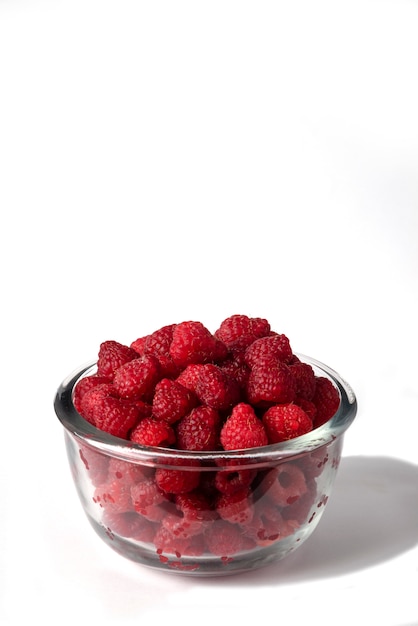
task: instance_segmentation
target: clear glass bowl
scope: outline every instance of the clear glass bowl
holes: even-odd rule
[[[75,384],[83,377],[96,373],[96,364],[85,365],[64,380],[57,392],[54,405],[55,411],[64,428],[65,442],[72,475],[82,506],[93,528],[106,544],[123,556],[141,564],[161,570],[199,576],[212,576],[238,573],[261,567],[283,558],[298,548],[313,532],[320,520],[331,492],[340,461],[344,434],[354,419],[357,411],[356,398],[349,385],[331,368],[311,358],[298,354],[299,358],[312,366],[317,376],[327,376],[338,389],[341,399],[339,410],[328,422],[307,434],[282,443],[239,451],[193,452],[141,446],[112,436],[95,428],[82,418],[75,409],[72,401]],[[167,495],[157,487],[165,477],[173,478],[177,472],[194,487],[187,494]]]

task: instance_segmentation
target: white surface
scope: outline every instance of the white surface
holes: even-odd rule
[[[251,624],[271,614],[278,622],[329,625],[363,622],[389,626],[417,626],[418,550],[417,359],[418,193],[418,2],[412,1],[189,2],[89,0],[0,0],[0,171],[2,303],[2,418],[0,548],[0,621],[3,626],[31,623],[37,618],[61,624],[136,624],[147,619],[181,625],[206,620]],[[255,573],[219,580],[194,580],[146,570],[112,553],[91,530],[78,503],[67,464],[61,429],[51,406],[56,387],[71,370],[95,356],[102,339],[129,341],[167,323],[197,318],[213,329],[232,312],[267,317],[275,329],[288,335],[294,348],[330,364],[352,384],[359,401],[358,418],[346,436],[343,461],[333,496],[315,535],[289,560]]]

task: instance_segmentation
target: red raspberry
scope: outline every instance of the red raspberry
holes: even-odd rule
[[[135,512],[116,513],[105,509],[102,520],[102,525],[106,527],[107,531],[112,535],[116,534],[125,538],[129,538],[148,543],[153,542],[156,530],[155,525]]]
[[[87,471],[93,486],[97,486],[103,483],[107,480],[108,472],[109,460],[107,456],[92,449],[85,445],[79,447],[79,455]]]
[[[171,424],[177,421],[190,412],[193,407],[197,404],[196,398],[192,392],[181,384],[168,378],[164,378],[156,384],[152,405],[153,416],[157,419],[164,420]]]
[[[221,324],[219,328],[214,334],[217,338],[224,342],[229,347],[237,341],[244,337],[246,345],[249,345],[254,339],[268,335],[270,331],[270,325],[267,320],[260,318],[251,318],[245,315],[236,314],[225,319]]]
[[[229,470],[221,470],[217,472],[215,476],[214,485],[219,492],[228,495],[233,494],[237,492],[241,492],[249,487],[256,475],[256,470],[246,469],[233,469]]]
[[[182,450],[208,451],[215,450],[218,446],[218,439],[220,424],[220,416],[218,412],[210,407],[200,406],[195,408],[178,422],[176,427],[177,443],[177,447]]]
[[[195,393],[197,388],[197,384],[200,376],[200,373],[203,367],[203,364],[190,364],[183,369],[176,379],[177,382],[191,391]]]
[[[315,393],[312,400],[316,407],[317,411],[314,426],[316,428],[328,421],[336,412],[338,410],[340,403],[340,396],[338,391],[330,380],[324,377],[316,377],[316,386]]]
[[[168,558],[163,555],[168,554],[174,554],[178,559],[182,556],[188,553],[189,547],[194,537],[179,537],[175,535],[165,526],[161,525],[157,531],[154,538],[154,544],[161,559],[167,562]]]
[[[204,404],[214,409],[221,411],[227,410],[239,402],[240,398],[240,389],[238,383],[230,376],[215,364],[210,363],[202,366],[200,370],[195,392],[199,400]]]
[[[292,373],[289,367],[284,363],[274,360],[267,360],[253,367],[250,373],[247,386],[247,395],[249,403],[253,405],[261,405],[291,402],[295,396],[295,381]]]
[[[223,425],[220,435],[220,442],[225,450],[243,449],[263,446],[268,444],[267,436],[263,425],[260,419],[258,419],[252,406],[245,403],[239,403],[233,408],[232,412]]]
[[[227,349],[224,343],[214,337],[206,327],[202,323],[193,321],[187,321],[176,325],[174,331],[169,353],[175,364],[179,367],[183,368],[190,364],[207,363],[224,359],[227,355]]]
[[[315,419],[316,417],[317,411],[316,407],[312,401],[304,399],[305,398],[296,397],[294,401],[294,403],[302,408],[311,420],[313,425],[315,423]]]
[[[147,336],[144,336],[137,339],[131,343],[130,348],[135,350],[136,351],[138,355],[143,356],[144,354],[145,343],[147,339]]]
[[[171,494],[183,494],[192,491],[198,486],[200,478],[200,473],[198,469],[173,469],[157,468],[155,475],[155,481],[157,485],[164,493]],[[180,459],[176,460],[172,459],[169,464],[174,465],[187,466],[199,468],[199,463],[192,460],[188,461]]]
[[[175,435],[173,429],[166,421],[154,419],[153,417],[147,417],[142,419],[134,429],[130,432],[130,440],[137,444],[145,446],[152,446],[169,447],[175,443]]]
[[[305,523],[309,516],[316,496],[317,486],[315,480],[311,483],[307,483],[307,491],[293,502],[287,506],[282,508],[282,514],[284,519],[292,523],[293,526],[298,526]]]
[[[177,509],[183,514],[184,518],[191,522],[192,521],[200,522],[202,524],[212,521],[217,518],[216,512],[212,507],[209,498],[199,490],[184,494],[179,494],[175,496],[175,504]]]
[[[252,520],[243,526],[246,535],[254,539],[258,546],[266,546],[272,543],[292,534],[293,530],[287,521],[283,517],[277,506],[263,498],[261,501],[257,502]]]
[[[239,386],[241,390],[245,390],[247,385],[250,372],[249,366],[245,362],[245,353],[242,351],[229,358],[224,361],[220,366],[220,367],[226,374],[235,379]]]
[[[171,324],[162,327],[159,329],[153,332],[145,338],[143,354],[151,354],[155,356],[160,355],[168,355],[173,337],[173,335],[176,324]]]
[[[276,359],[282,362],[287,363],[291,360],[293,355],[289,340],[285,335],[281,334],[272,335],[263,337],[253,342],[245,351],[245,362],[251,367],[253,367],[264,360],[269,360]]]
[[[296,397],[308,400],[312,400],[315,392],[316,384],[316,377],[313,368],[307,363],[298,361],[289,365],[291,371],[295,380],[296,392]]]
[[[262,420],[268,437],[269,443],[273,444],[295,438],[311,431],[313,427],[311,420],[302,408],[292,403],[288,404],[276,405],[268,409],[263,415]]]
[[[263,480],[262,485],[263,492],[268,495],[271,500],[276,504],[280,506],[284,506],[289,505],[295,502],[308,491],[304,473],[295,463],[285,462],[270,470]]]
[[[167,496],[163,493],[161,491],[156,484],[154,478],[150,478],[137,483],[131,486],[131,497],[133,505],[136,512],[150,521],[160,522],[166,514],[165,506],[167,502]]]
[[[171,343],[173,338],[173,334],[176,324],[172,324],[163,327],[155,331],[146,337],[143,347],[143,353],[151,355],[157,358],[160,364],[161,371],[165,377],[174,377],[179,373],[179,369],[173,360],[169,352]]]
[[[138,357],[137,352],[132,348],[112,340],[104,342],[100,345],[97,364],[97,375],[109,378],[112,378],[116,369],[128,362]]]
[[[232,523],[241,524],[247,524],[252,520],[254,513],[254,508],[251,499],[249,490],[242,490],[231,494],[220,494],[216,502],[216,509],[221,518]]]
[[[132,484],[144,480],[149,477],[152,470],[146,466],[129,462],[115,458],[111,458],[109,462],[108,471],[108,479],[112,481],[115,480],[120,480],[125,483]]]
[[[97,399],[94,405],[92,416],[96,427],[114,436],[127,439],[130,431],[136,426],[139,418],[139,408],[129,401],[109,396],[102,396]],[[85,395],[93,394],[98,388],[98,387]]]
[[[97,410],[97,405],[106,397],[112,396],[117,397],[112,383],[99,383],[99,384],[91,386],[92,387],[81,392],[80,397],[77,403],[77,409],[80,414],[85,420],[96,426],[95,413]]]
[[[153,390],[160,377],[160,373],[158,361],[156,358],[150,355],[144,355],[143,357],[139,357],[121,366],[115,371],[113,384],[117,393],[124,398],[143,398],[150,394]]]
[[[196,491],[195,492],[184,494],[179,494],[175,496],[175,501],[176,511],[168,513],[162,522],[164,527],[174,536],[182,538],[189,538],[198,534],[204,531],[208,523],[217,517],[216,511],[212,510],[209,502],[205,496]]]
[[[82,409],[81,406],[82,400],[85,394],[93,388],[103,384],[108,384],[112,381],[105,377],[101,377],[96,375],[92,375],[83,378],[77,383],[74,389],[73,404],[76,410],[81,414]]]
[[[254,542],[243,535],[241,527],[236,524],[232,524],[225,520],[219,520],[212,524],[207,530],[205,534],[206,545],[209,552],[226,560],[229,557],[241,551],[253,549]]]
[[[131,498],[131,485],[118,479],[115,479],[97,487],[94,492],[93,501],[107,510],[117,513],[123,513],[129,511],[133,511],[134,507]]]

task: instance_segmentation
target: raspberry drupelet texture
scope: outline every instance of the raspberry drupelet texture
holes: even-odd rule
[[[337,390],[329,379],[324,377],[317,377],[316,380],[315,392],[312,401],[315,405],[317,410],[314,426],[317,427],[328,421],[336,412],[340,404],[340,397]]]
[[[242,341],[241,345],[249,345],[256,339],[270,334],[270,325],[267,320],[260,318],[251,318],[245,315],[236,314],[225,319],[215,333],[215,336],[226,344],[229,348],[234,345],[238,341]]]
[[[291,403],[289,404],[275,405],[267,410],[262,417],[262,421],[265,427],[269,443],[277,443],[283,441],[289,440],[307,433],[311,431],[313,426],[311,420],[302,408],[295,404]]]
[[[220,442],[225,450],[244,449],[263,446],[268,444],[268,438],[263,424],[256,414],[252,406],[246,403],[240,403],[233,408],[232,412],[223,425],[220,435]]]
[[[156,384],[152,404],[152,414],[157,419],[164,420],[171,424],[176,422],[187,414],[197,405],[197,399],[194,393],[177,381],[167,378],[163,378]]]
[[[114,374],[113,383],[117,394],[123,398],[144,398],[150,395],[154,390],[156,384],[160,378],[160,371],[158,359],[151,355],[145,355],[124,364],[118,368]]]
[[[281,362],[288,363],[291,361],[293,355],[289,340],[285,335],[280,334],[263,337],[254,341],[245,351],[245,359],[247,364],[251,367],[260,363],[264,360],[276,359]]]
[[[179,367],[183,368],[190,364],[207,363],[214,361],[220,361],[227,357],[228,351],[226,345],[220,340],[215,337],[201,322],[187,321],[176,325],[174,331],[169,353],[175,364]]]
[[[112,378],[116,370],[122,365],[138,357],[138,353],[132,348],[113,340],[109,340],[102,343],[99,349],[97,365],[97,375],[103,377]]]
[[[249,375],[247,386],[247,396],[249,403],[256,406],[269,404],[288,403],[294,400],[296,393],[296,385],[294,377],[290,369],[286,364],[275,359],[263,360],[253,366]]]
[[[176,426],[177,447],[182,450],[207,451],[216,450],[218,447],[219,433],[221,422],[220,414],[214,409],[208,406],[200,406],[195,408],[178,422]]]
[[[239,385],[235,379],[215,364],[209,363],[202,366],[199,372],[195,392],[201,403],[220,411],[225,411],[231,408],[241,400],[241,393]]]
[[[135,443],[146,446],[168,447],[175,443],[175,434],[169,423],[163,420],[158,420],[152,417],[146,417],[140,421],[138,425],[134,428],[130,434],[130,440]]]

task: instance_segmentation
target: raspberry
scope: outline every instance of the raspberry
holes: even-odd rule
[[[338,391],[330,380],[324,377],[316,377],[316,386],[315,393],[312,400],[316,407],[317,413],[314,424],[315,428],[325,423],[335,414],[339,407],[340,403],[340,396]]]
[[[156,533],[155,525],[139,515],[135,512],[116,513],[108,510],[105,510],[102,520],[102,523],[106,528],[109,533],[119,535],[126,538],[131,538],[140,541],[148,543],[152,542]]]
[[[129,511],[133,511],[134,507],[131,498],[131,485],[118,479],[115,479],[97,487],[94,492],[93,501],[107,510],[117,513],[123,513]]]
[[[139,418],[139,409],[131,402],[110,396],[104,396],[96,398],[92,413],[92,416],[96,427],[114,436],[127,439],[130,431],[136,426]],[[93,394],[98,388],[98,387],[85,395]]]
[[[253,517],[250,522],[243,525],[246,535],[254,539],[258,546],[266,546],[287,536],[293,532],[289,524],[283,517],[279,509],[270,502],[264,499],[256,505]]]
[[[147,336],[144,336],[137,339],[131,343],[130,348],[136,350],[134,351],[138,354],[137,355],[143,356],[144,354],[145,343],[147,339]]]
[[[295,381],[292,373],[289,367],[284,363],[274,360],[266,360],[254,366],[250,373],[247,385],[247,395],[249,403],[253,405],[260,405],[282,403],[289,403],[295,398]]]
[[[200,369],[195,392],[199,400],[204,404],[214,409],[221,411],[230,409],[234,405],[240,401],[240,389],[238,383],[218,366],[214,364],[205,364]]]
[[[302,398],[306,400],[312,400],[315,392],[316,384],[316,377],[313,368],[308,364],[299,361],[291,364],[289,367],[293,375],[295,381],[296,393],[296,398]]]
[[[286,520],[292,521],[293,525],[297,524],[299,525],[304,524],[309,515],[316,496],[316,484],[314,481],[311,485],[307,483],[307,491],[290,504],[282,509],[283,518]]]
[[[308,491],[304,473],[295,463],[285,462],[274,468],[269,471],[263,481],[262,486],[264,491],[274,503],[280,506],[286,506],[295,502]]]
[[[133,484],[147,478],[152,470],[145,466],[129,462],[115,458],[111,458],[109,462],[108,471],[108,479],[112,481],[116,479],[128,484]]]
[[[91,386],[90,389],[82,390],[81,391],[79,399],[77,403],[77,409],[82,417],[92,424],[96,425],[95,415],[97,404],[101,402],[106,397],[111,396],[115,397],[116,396],[114,388],[112,383],[102,383]],[[84,381],[80,381],[79,386],[82,382]],[[78,384],[76,388],[77,390]]]
[[[268,441],[264,427],[261,421],[256,415],[253,407],[245,403],[239,403],[233,408],[232,412],[223,425],[220,435],[220,442],[225,450],[243,449],[267,445]]]
[[[250,372],[250,368],[245,362],[244,351],[241,351],[230,357],[223,362],[220,367],[227,375],[235,379],[237,383],[241,390],[245,390],[247,385]]]
[[[221,518],[232,523],[241,524],[247,524],[252,520],[254,513],[254,508],[248,490],[243,490],[230,494],[220,494],[216,502],[216,509]]]
[[[224,343],[213,336],[207,328],[202,323],[193,321],[187,321],[176,325],[174,331],[169,353],[176,365],[183,368],[190,364],[207,363],[224,359],[227,355],[227,349]]]
[[[177,382],[188,389],[194,393],[196,392],[198,380],[203,366],[202,364],[190,364],[183,369],[176,379]]]
[[[190,520],[199,521],[202,523],[214,520],[217,516],[216,511],[213,510],[209,499],[200,490],[185,494],[180,494],[175,496],[175,503],[177,508],[183,515],[185,519]]]
[[[304,399],[305,398],[296,397],[294,401],[294,403],[304,410],[305,412],[311,420],[313,425],[315,423],[315,419],[316,417],[317,411],[316,407],[312,401]]]
[[[112,378],[116,369],[128,362],[138,357],[137,352],[132,348],[113,340],[109,340],[104,342],[100,345],[97,364],[97,375],[109,378]]]
[[[137,444],[145,446],[155,446],[168,447],[175,443],[175,435],[173,429],[166,421],[154,419],[153,417],[146,417],[140,421],[130,434],[130,440]]]
[[[155,331],[146,337],[143,346],[143,354],[151,355],[157,358],[160,364],[160,369],[164,376],[169,377],[174,377],[179,373],[179,369],[169,353],[170,347],[173,338],[173,334],[176,324],[172,324],[163,327]]]
[[[177,443],[177,447],[182,450],[209,451],[214,450],[218,447],[217,445],[220,425],[220,416],[218,412],[210,407],[200,406],[195,408],[178,422],[176,427]]]
[[[248,345],[257,338],[268,335],[270,331],[270,325],[267,320],[260,318],[251,318],[245,315],[240,315],[236,314],[229,317],[224,320],[214,335],[228,346],[228,348],[238,340],[245,337],[246,346]]]
[[[82,410],[82,406],[81,404],[84,396],[87,392],[96,387],[103,384],[108,384],[112,381],[109,378],[92,375],[81,379],[76,385],[74,389],[73,402],[75,409],[81,414]]]
[[[254,548],[254,542],[243,535],[240,526],[231,523],[225,520],[219,520],[210,526],[205,534],[206,545],[209,552],[226,560],[230,556],[244,550],[248,550]]]
[[[167,512],[164,506],[167,502],[167,497],[157,486],[153,478],[150,478],[132,485],[130,490],[132,503],[136,512],[150,521],[156,522],[160,522]]]
[[[155,481],[157,485],[164,493],[171,494],[183,494],[192,491],[199,485],[200,473],[198,469],[194,470],[190,469],[173,469],[157,468],[155,475]],[[192,467],[199,467],[198,462],[191,461],[187,462],[180,459],[175,462],[174,459],[170,461],[172,465],[189,465]]]
[[[173,534],[166,526],[162,525],[157,531],[154,538],[154,544],[161,559],[166,561],[168,559],[163,555],[168,554],[174,554],[179,559],[182,555],[187,554],[191,542],[193,538],[189,537],[179,537]]]
[[[178,382],[167,378],[162,378],[156,385],[152,403],[152,408],[153,416],[157,419],[164,420],[171,424],[177,421],[190,412],[193,407],[197,404],[196,398],[191,391]]]
[[[256,475],[256,470],[246,469],[233,469],[229,470],[221,470],[216,473],[215,478],[214,485],[218,491],[224,494],[233,494],[249,487]]]
[[[109,460],[107,456],[89,448],[88,446],[82,445],[79,449],[79,455],[87,471],[93,486],[98,486],[107,480],[108,472]]]
[[[121,366],[115,371],[113,384],[117,393],[124,398],[144,398],[153,391],[155,386],[159,379],[160,375],[158,360],[151,355],[144,355],[143,357],[139,357]]]
[[[151,354],[155,356],[160,355],[168,355],[173,337],[173,335],[176,324],[170,324],[172,325],[167,325],[153,332],[145,338],[143,354]]]
[[[303,409],[295,404],[291,403],[289,404],[275,405],[267,410],[263,415],[262,420],[268,437],[269,443],[276,443],[294,438],[302,435],[312,430],[312,422]]]
[[[204,495],[197,491],[189,493],[176,495],[174,500],[176,509],[176,513],[168,513],[162,523],[172,535],[183,538],[188,538],[204,531],[208,523],[212,521],[218,517],[216,511],[212,509],[209,501]]]
[[[269,360],[276,359],[287,364],[290,361],[293,355],[289,340],[284,334],[277,334],[263,337],[254,341],[245,351],[245,362],[252,368],[263,360]]]

